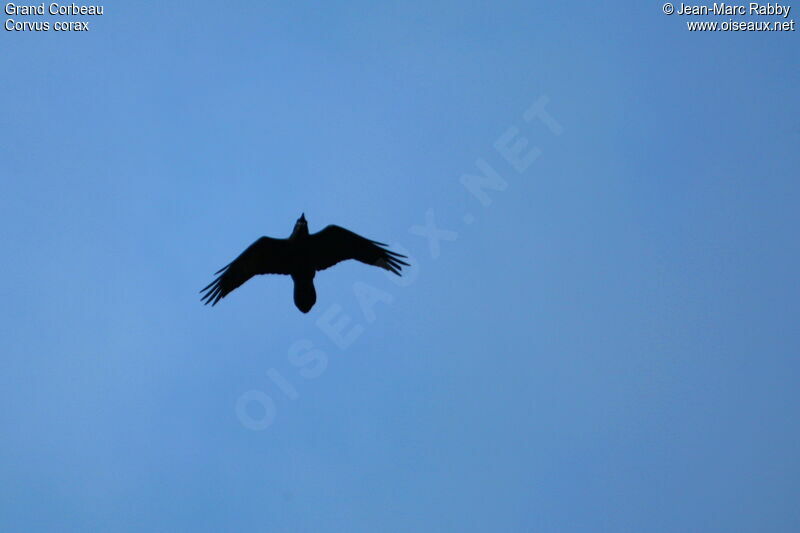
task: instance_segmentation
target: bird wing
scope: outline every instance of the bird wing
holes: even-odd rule
[[[206,293],[201,297],[205,304],[215,305],[222,298],[240,286],[255,275],[264,274],[290,274],[290,262],[291,246],[289,241],[285,239],[276,239],[268,237],[261,237],[252,244],[233,261],[215,273],[218,277],[199,292]]]
[[[403,265],[409,266],[409,264],[402,260],[405,256],[386,249],[386,244],[364,238],[344,228],[334,225],[330,225],[319,232],[309,236],[311,243],[310,249],[314,268],[319,271],[330,267],[344,260],[354,259],[363,263],[380,267],[399,275]]]

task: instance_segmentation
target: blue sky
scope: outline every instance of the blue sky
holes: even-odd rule
[[[800,528],[798,445],[798,200],[800,51],[796,33],[689,33],[684,18],[665,16],[656,3],[413,2],[299,6],[269,2],[220,3],[166,1],[115,3],[82,34],[1,32],[0,116],[2,288],[0,382],[0,528],[4,531],[470,531],[790,532]],[[259,235],[285,236],[303,210],[314,232],[332,222],[409,252],[415,268],[400,282],[362,264],[346,263],[317,276],[318,303],[308,316],[293,308],[289,279],[259,277],[212,309],[201,306],[197,290]],[[480,158],[507,184],[484,205],[461,184],[463,174],[476,174]],[[510,128],[541,154],[520,173],[497,150],[494,144]],[[428,212],[448,234],[435,255],[418,228]],[[249,401],[244,419],[265,421],[266,430],[249,430],[235,406],[249,390],[273,409]],[[543,96],[560,133],[523,113]],[[350,342],[338,341],[319,324],[346,318]],[[364,312],[354,287],[380,300]]]

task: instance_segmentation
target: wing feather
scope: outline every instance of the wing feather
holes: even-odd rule
[[[344,260],[354,259],[363,263],[383,268],[400,276],[402,266],[411,266],[403,260],[406,256],[387,249],[386,244],[370,240],[339,226],[330,225],[317,233],[310,235],[313,266],[317,271],[326,269]]]
[[[285,239],[276,239],[268,237],[261,237],[252,244],[233,261],[215,273],[217,277],[199,292],[204,293],[201,300],[206,304],[215,305],[222,298],[240,286],[255,275],[266,274],[290,274],[291,243]]]

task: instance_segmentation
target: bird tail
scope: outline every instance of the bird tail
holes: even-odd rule
[[[314,305],[316,301],[316,293],[312,278],[296,278],[294,281],[294,303],[299,310],[304,313],[308,313]]]

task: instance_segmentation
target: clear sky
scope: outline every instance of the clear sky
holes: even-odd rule
[[[797,33],[688,32],[685,17],[664,15],[655,2],[311,2],[163,1],[109,2],[102,17],[28,17],[23,20],[90,20],[89,33],[0,32],[0,235],[2,275],[0,318],[0,530],[7,532],[71,531],[468,532],[792,532],[800,530],[799,287],[800,48]],[[258,277],[213,308],[201,306],[198,290],[259,235],[287,236],[302,211],[314,232],[333,222],[409,253],[415,266],[401,281],[353,261],[317,275],[318,305],[306,316],[294,308],[289,278]],[[492,186],[474,187],[481,166],[497,173]]]

